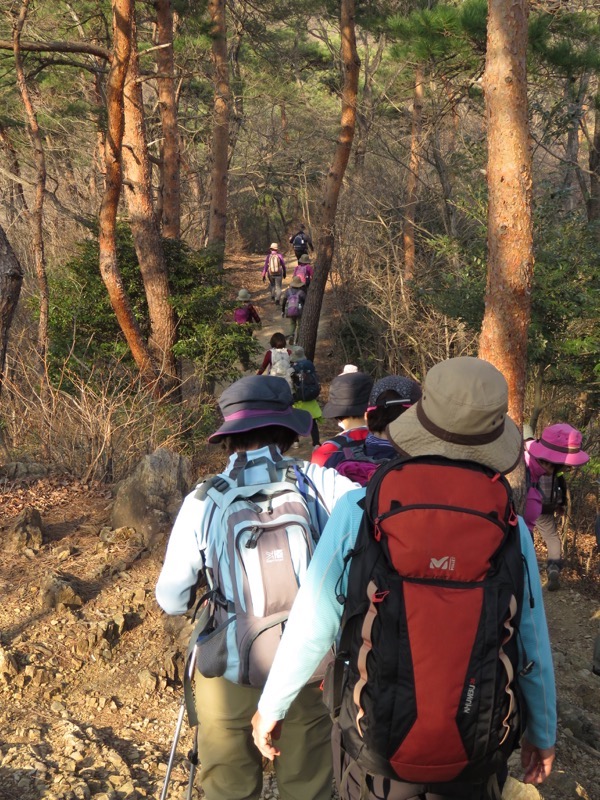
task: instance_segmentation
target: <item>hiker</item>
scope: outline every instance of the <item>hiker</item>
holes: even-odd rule
[[[262,272],[262,279],[264,283],[268,277],[270,288],[270,292],[271,300],[279,305],[282,289],[282,282],[286,275],[286,265],[283,257],[278,251],[278,243],[274,242],[270,244],[269,252],[266,256]]]
[[[306,298],[306,292],[302,280],[298,277],[294,277],[291,282],[289,287],[281,296],[282,317],[290,319],[291,327],[288,339],[292,344],[296,344],[298,325],[302,315],[303,308]]]
[[[374,384],[369,400],[366,415],[367,426],[369,431],[365,441],[365,451],[367,456],[381,461],[390,459],[397,454],[394,446],[387,433],[387,426],[397,418],[421,398],[421,388],[417,382],[407,377],[390,375],[381,379]]]
[[[308,255],[309,247],[312,252],[314,249],[312,239],[306,231],[305,225],[301,223],[298,231],[290,236],[289,241],[292,245],[297,259],[299,262],[301,255]]]
[[[310,257],[306,254],[302,254],[298,260],[298,265],[294,268],[293,277],[298,277],[303,281],[305,290],[308,292],[309,287],[314,275],[314,270],[311,264]]]
[[[322,411],[317,401],[321,389],[314,363],[306,357],[304,349],[297,345],[292,351],[290,358],[293,367],[292,380],[294,404],[294,408],[302,409],[309,412],[313,420],[310,434],[313,450],[320,446],[320,437],[318,424],[322,417]]]
[[[322,466],[332,467],[364,485],[376,467],[376,463],[366,457],[365,443],[368,433],[365,417],[373,384],[372,378],[366,374],[358,371],[337,376],[330,384],[329,399],[322,412],[324,418],[335,418],[343,432],[322,444],[312,455],[311,461]]]
[[[306,570],[308,560],[334,504],[355,485],[335,472],[283,456],[298,436],[308,436],[312,422],[310,413],[292,408],[292,394],[286,382],[274,376],[247,376],[224,390],[218,402],[225,421],[209,439],[210,444],[222,444],[229,459],[223,472],[199,485],[186,497],[174,524],[156,589],[157,602],[168,614],[181,615],[193,606],[195,590],[201,576],[207,576],[218,612],[213,633],[198,640],[195,697],[199,721],[197,732],[202,788],[207,800],[259,799],[263,787],[262,760],[251,739],[251,720],[291,603]],[[275,769],[281,800],[331,800],[332,766],[329,745],[331,722],[321,697],[319,676],[299,693],[289,712],[289,724],[282,740],[286,750]],[[248,639],[253,647],[239,650]],[[234,540],[238,548],[227,547]]]
[[[270,343],[270,349],[265,352],[263,361],[256,374],[259,375],[268,374],[284,378],[292,390],[293,387],[292,380],[293,369],[290,359],[292,352],[287,346],[287,341],[285,335],[281,332],[276,332],[271,336]]]
[[[238,291],[237,301],[243,304],[234,310],[234,322],[240,325],[246,325],[248,334],[252,336],[252,330],[251,323],[261,324],[261,320],[256,309],[251,301],[251,295],[247,289],[243,288]]]
[[[560,573],[563,565],[561,540],[557,527],[556,516],[563,513],[567,498],[567,488],[564,473],[587,462],[590,456],[581,449],[582,435],[578,430],[563,422],[545,427],[539,440],[532,439],[525,442],[525,462],[528,475],[527,480],[528,487],[524,512],[525,521],[530,531],[536,527],[544,539],[547,549],[546,570],[548,591],[554,591],[560,589]]]
[[[389,425],[389,437],[408,461],[393,460],[383,467],[368,488],[351,492],[337,502],[297,596],[253,720],[253,738],[262,755],[276,762],[283,755],[287,708],[337,636],[344,615],[339,660],[325,682],[324,692],[336,714],[332,739],[334,767],[340,799],[437,800],[498,800],[507,774],[506,761],[520,734],[518,718],[511,715],[508,703],[522,696],[527,716],[520,750],[525,783],[541,783],[552,771],[556,730],[556,697],[550,644],[534,547],[524,521],[513,513],[508,482],[502,476],[514,469],[522,454],[522,436],[508,415],[508,385],[499,371],[483,360],[464,356],[436,364],[425,377],[422,399]],[[518,679],[520,693],[513,692],[509,666]],[[341,688],[343,703],[338,715],[335,688]],[[455,504],[471,512],[457,517]],[[482,643],[489,632],[492,644]],[[492,699],[499,701],[492,715]]]

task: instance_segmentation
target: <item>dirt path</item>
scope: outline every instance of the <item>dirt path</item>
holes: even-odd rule
[[[167,618],[155,604],[154,587],[162,562],[167,532],[148,550],[132,530],[123,529],[117,534],[108,527],[112,501],[108,487],[83,484],[73,478],[6,480],[0,485],[0,528],[29,506],[40,509],[48,540],[38,553],[0,551],[0,800],[130,800],[159,799],[181,698],[181,686],[175,678],[189,634],[180,619]],[[561,591],[543,594],[551,633],[559,700],[559,731],[556,767],[540,793],[513,780],[505,799],[600,800],[600,677],[591,674],[592,644],[600,629],[599,559],[591,534],[578,532],[577,553],[565,570]],[[282,324],[260,279],[261,257],[229,265],[236,273],[233,286],[249,288],[263,316],[262,345]],[[182,800],[186,795],[191,734],[184,725],[168,800]],[[48,608],[44,586],[50,576],[73,583],[80,596],[82,605]],[[317,367],[325,375],[335,374],[340,368],[329,355],[326,327],[317,347]],[[309,457],[310,439],[297,454]],[[543,545],[536,541],[541,564],[544,558]],[[511,774],[523,774],[515,760]]]
[[[243,258],[230,258],[225,265],[232,288],[237,291],[242,288],[248,289],[261,320],[261,327],[254,330],[254,338],[262,345],[263,350],[255,360],[256,368],[260,365],[264,353],[270,346],[270,338],[276,331],[288,335],[290,331],[290,322],[282,317],[280,307],[271,301],[269,285],[260,278],[264,262],[264,256],[256,255]],[[327,398],[327,384],[332,377],[341,371],[343,364],[335,360],[331,333],[331,293],[326,290],[318,330],[316,352],[314,361],[316,369],[323,386],[323,390],[319,402],[323,406]],[[335,422],[324,420],[319,423],[322,441],[339,432]],[[301,439],[299,449],[294,454],[309,460],[311,451],[310,439]],[[297,259],[293,256],[286,260],[287,276],[283,283],[283,290],[289,285]],[[252,369],[244,374],[252,374]]]

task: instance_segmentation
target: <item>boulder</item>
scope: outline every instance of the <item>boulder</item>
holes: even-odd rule
[[[49,610],[55,608],[59,610],[79,608],[83,605],[83,601],[67,576],[56,573],[50,573],[45,578],[41,587],[40,595],[41,601],[41,606],[43,610]]]
[[[503,789],[502,796],[503,800],[541,800],[541,796],[536,787],[531,784],[524,784],[520,781],[509,776]]]
[[[38,463],[18,462],[12,462],[0,466],[0,478],[6,478],[10,480],[19,480],[25,478],[37,478],[42,477],[48,474],[49,469],[46,465]]]
[[[15,552],[27,550],[37,552],[42,546],[44,542],[44,531],[40,512],[35,507],[26,507],[20,514],[0,529],[0,535],[3,549],[9,552]]]
[[[122,481],[117,487],[111,522],[113,528],[130,527],[135,528],[142,536],[146,545],[150,543],[154,536],[172,524],[186,495],[192,487],[191,466],[188,459],[164,448],[160,448],[143,458],[131,476]]]

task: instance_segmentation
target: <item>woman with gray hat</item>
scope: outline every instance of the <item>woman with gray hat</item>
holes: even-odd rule
[[[474,358],[456,358],[436,364],[425,377],[422,398],[388,426],[388,435],[399,453],[408,456],[431,456],[480,464],[501,475],[513,470],[522,457],[522,437],[515,423],[507,416],[508,386],[502,374],[487,362]],[[283,755],[283,745],[272,740],[271,733],[281,727],[291,701],[338,634],[348,590],[348,575],[352,562],[361,552],[354,549],[363,516],[365,489],[350,492],[337,503],[295,601],[253,721],[254,739],[264,757],[272,759]],[[556,694],[551,652],[535,550],[523,518],[517,518],[517,539],[526,569],[516,645],[521,667],[518,683],[526,710],[526,727],[520,744],[525,783],[541,784],[550,773],[554,760],[556,733]],[[396,800],[497,800],[507,773],[505,755],[495,762],[497,771],[482,783],[471,782],[436,784],[435,771],[427,784],[408,782],[365,772],[342,751],[337,725],[334,731],[334,761],[343,772],[336,775],[341,799]],[[421,630],[419,657],[426,658],[429,651],[436,653],[443,630]],[[474,676],[472,690],[465,704],[467,712],[486,713],[486,704],[471,703],[479,681]],[[406,685],[412,670],[411,653],[406,653],[398,684]],[[394,593],[381,591],[372,596],[371,608],[389,596],[392,603],[400,602]],[[423,559],[434,555],[428,548],[433,538],[419,530],[424,549]],[[388,703],[397,702],[396,685],[388,685]],[[352,730],[361,734],[361,711],[353,721]],[[373,642],[365,622],[364,639],[365,649]],[[365,678],[370,665],[368,660],[360,666],[360,676]],[[462,688],[465,674],[455,675],[458,689]],[[443,658],[437,660],[440,670],[449,669]],[[425,749],[431,743],[423,738],[416,744]]]
[[[335,503],[356,485],[334,472],[306,462],[283,458],[298,436],[308,436],[313,422],[310,413],[292,407],[292,392],[284,379],[270,376],[246,376],[225,389],[218,402],[225,421],[209,439],[210,444],[222,444],[229,460],[221,475],[227,485],[242,472],[244,492],[256,487],[256,496],[275,481],[289,483],[289,471],[294,468],[299,492],[305,500],[315,538],[319,537]],[[195,689],[199,720],[198,741],[202,788],[207,800],[258,800],[262,787],[262,759],[251,738],[251,721],[261,690],[240,681],[241,662],[234,621],[228,628],[226,663],[222,677],[206,677],[197,672]],[[157,603],[169,614],[183,614],[193,606],[195,591],[203,571],[216,577],[229,605],[239,590],[226,586],[230,557],[216,504],[200,485],[186,497],[171,532],[163,566],[156,588]],[[287,753],[275,764],[280,800],[331,800],[332,765],[329,744],[331,724],[318,683],[306,686],[291,707],[282,740]],[[282,566],[295,577],[294,590],[306,573],[306,559],[293,547],[291,537],[284,551],[256,546],[244,551],[261,566],[245,576],[251,582],[250,574],[281,575]],[[252,585],[249,591],[260,595],[261,587]],[[286,623],[282,615],[278,630]]]

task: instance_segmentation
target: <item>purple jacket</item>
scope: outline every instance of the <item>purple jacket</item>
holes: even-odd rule
[[[269,259],[272,253],[270,252],[266,255],[264,265],[261,276],[263,278],[268,274],[268,269]],[[285,262],[283,257],[280,253],[276,253],[277,256],[281,264],[282,270],[282,278],[286,278],[286,271]]]
[[[538,518],[542,512],[542,495],[536,486],[530,486],[526,496],[524,512],[523,517],[529,530],[532,531]],[[541,476],[547,474],[539,463],[536,458],[531,455],[528,450],[528,442],[526,442],[524,456],[525,462],[530,474],[530,483],[536,484]]]

